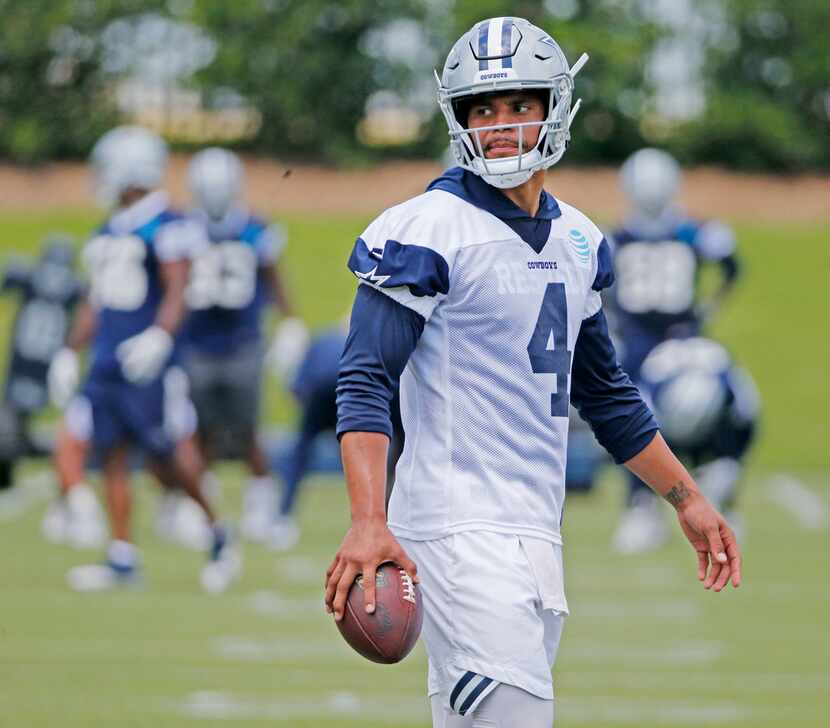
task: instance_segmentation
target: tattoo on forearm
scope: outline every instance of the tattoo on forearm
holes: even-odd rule
[[[691,495],[691,491],[686,486],[682,480],[677,485],[671,488],[664,496],[664,497],[672,506],[676,508],[687,498]]]

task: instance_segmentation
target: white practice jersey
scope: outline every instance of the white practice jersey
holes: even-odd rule
[[[581,211],[545,195],[550,231],[539,253],[503,220],[456,193],[434,188],[385,212],[371,223],[358,241],[350,266],[361,280],[422,315],[427,323],[400,381],[401,411],[406,438],[389,507],[389,525],[395,534],[412,539],[431,539],[470,529],[533,536],[561,544],[560,526],[565,494],[565,465],[568,431],[569,380],[575,344],[583,320],[596,314],[602,306],[598,290],[613,279],[601,270],[599,247],[608,248],[599,229]]]

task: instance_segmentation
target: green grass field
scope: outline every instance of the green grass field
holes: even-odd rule
[[[757,378],[764,402],[764,427],[745,486],[744,512],[748,525],[745,583],[741,590],[711,595],[696,584],[692,554],[676,534],[670,549],[644,558],[613,556],[608,546],[622,491],[619,475],[609,470],[597,493],[569,501],[565,522],[566,574],[571,612],[556,668],[557,727],[826,726],[830,709],[830,634],[828,627],[830,540],[819,515],[830,506],[830,417],[830,390],[824,382],[828,352],[823,286],[830,268],[829,229],[738,227],[747,266],[746,280],[719,320],[716,331]],[[197,586],[201,556],[160,543],[151,530],[155,492],[145,480],[138,483],[138,539],[144,554],[146,581],[143,590],[103,595],[75,595],[64,586],[65,570],[99,556],[46,545],[37,532],[49,486],[43,465],[30,462],[22,472],[19,495],[0,517],[0,728],[116,726],[162,728],[205,724],[358,727],[429,726],[423,653],[418,651],[399,666],[374,666],[350,651],[321,607],[323,574],[346,526],[345,494],[338,478],[311,478],[301,501],[302,543],[293,553],[282,555],[247,546],[245,576],[231,593],[209,599]],[[352,242],[366,221],[287,219],[291,241],[285,264],[302,313],[314,327],[330,323],[346,311],[354,285],[343,264]],[[45,232],[59,229],[82,235],[95,219],[86,214],[0,217],[3,251],[31,252]],[[226,511],[238,512],[242,474],[235,465],[221,468]],[[286,423],[295,414],[276,384],[269,387],[269,420]],[[783,487],[802,495],[781,506]],[[7,322],[12,306],[4,301],[0,321]]]

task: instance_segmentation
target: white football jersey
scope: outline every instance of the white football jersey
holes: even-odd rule
[[[472,529],[532,536],[561,544],[560,528],[565,492],[565,465],[568,431],[569,380],[575,343],[583,320],[599,312],[600,293],[592,288],[598,273],[598,251],[604,236],[588,218],[573,207],[549,198],[551,226],[547,240],[539,253],[499,217],[444,189],[434,189],[384,212],[363,232],[351,264],[362,285],[370,285],[425,317],[425,327],[400,381],[401,410],[406,437],[387,516],[393,533],[409,539],[430,539]],[[402,271],[396,261],[420,270]],[[397,277],[407,285],[394,285]]]

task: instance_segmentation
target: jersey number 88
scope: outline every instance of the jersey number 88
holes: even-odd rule
[[[214,306],[229,309],[243,309],[251,303],[255,294],[257,270],[257,258],[250,246],[238,241],[226,241],[211,246],[208,250],[194,261],[187,293],[187,300],[190,307],[195,310],[205,309]]]

